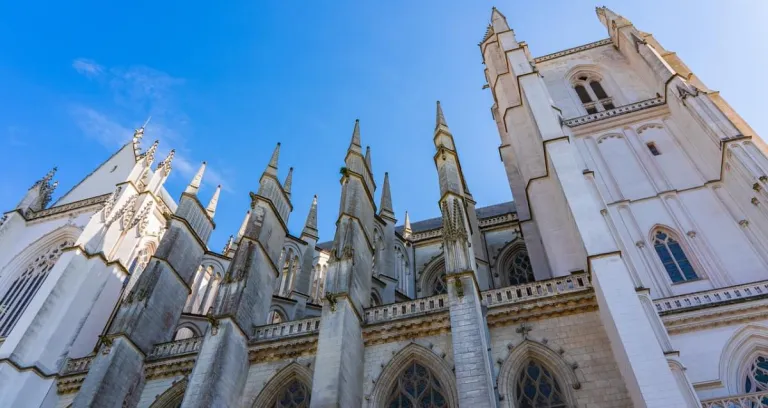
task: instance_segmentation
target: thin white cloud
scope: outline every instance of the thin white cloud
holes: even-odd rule
[[[86,136],[96,140],[107,148],[112,148],[120,146],[129,141],[133,134],[131,129],[120,124],[116,121],[101,113],[92,108],[80,105],[73,105],[69,111],[76,124]]]
[[[143,119],[151,114],[152,118],[145,131],[143,145],[147,146],[155,140],[160,140],[160,147],[158,153],[159,161],[166,156],[171,148],[176,149],[171,176],[177,175],[181,178],[191,180],[200,165],[189,159],[184,135],[188,130],[188,118],[176,102],[176,91],[185,81],[159,70],[141,65],[127,67],[104,67],[92,60],[80,58],[74,61],[72,65],[77,72],[89,77],[97,77],[112,98],[117,109],[131,116],[131,121],[135,121],[137,116]],[[121,145],[132,139],[133,128],[139,127],[141,123],[124,124],[128,121],[118,119],[99,110],[83,105],[74,105],[70,112],[75,122],[85,135],[110,148]],[[227,178],[209,165],[206,170],[203,183],[211,187],[221,184],[223,190],[231,192],[231,177]]]
[[[83,58],[78,58],[73,61],[72,66],[78,73],[87,77],[95,77],[100,75],[104,71],[103,67],[95,62],[95,61]]]

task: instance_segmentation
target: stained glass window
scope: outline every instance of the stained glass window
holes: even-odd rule
[[[563,408],[567,406],[559,384],[552,374],[542,365],[533,360],[529,360],[522,372],[519,375],[516,384],[517,408]]]
[[[677,240],[668,233],[662,230],[657,230],[654,235],[654,247],[666,271],[669,275],[673,283],[689,281],[698,279],[698,277],[680,244]]]
[[[310,406],[310,399],[311,393],[308,387],[303,383],[297,379],[293,379],[278,395],[277,399],[274,405],[274,408],[306,408]]]
[[[448,407],[448,402],[445,396],[445,391],[430,370],[424,366],[414,361],[407,366],[400,375],[390,394],[387,405],[388,408],[439,408]]]
[[[72,241],[64,241],[50,247],[44,252],[35,258],[11,284],[0,299],[0,337],[7,337],[38,290],[61,255],[63,249],[72,245]]]
[[[508,270],[508,279],[510,285],[517,285],[532,282],[535,280],[532,269],[530,259],[526,251],[520,250],[514,254]]]

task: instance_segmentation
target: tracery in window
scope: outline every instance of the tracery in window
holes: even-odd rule
[[[61,255],[63,249],[73,245],[72,241],[67,240],[53,245],[28,264],[20,275],[14,279],[9,288],[5,292],[0,299],[0,337],[7,337],[38,290]]]
[[[280,276],[275,281],[274,293],[281,296],[288,296],[294,287],[296,279],[300,269],[299,252],[290,247],[283,250],[278,265],[281,265],[280,272]]]
[[[406,408],[417,407],[438,408],[447,407],[448,403],[445,396],[446,392],[438,380],[429,369],[415,361],[413,361],[407,366],[399,376],[389,396],[388,401],[386,406],[390,408]]]
[[[150,249],[148,246],[141,249],[136,255],[131,263],[129,267],[129,271],[131,275],[137,274],[143,271],[146,267],[152,254]]]
[[[443,270],[436,278],[432,286],[433,289],[432,292],[433,295],[438,295],[447,293],[448,286],[446,280],[446,276]]]
[[[601,78],[593,73],[580,73],[575,76],[572,81],[573,86],[576,93],[588,114],[592,114],[607,110],[614,109],[613,98],[608,95],[601,83]]]
[[[518,408],[562,408],[566,407],[566,402],[559,384],[553,375],[545,367],[534,360],[529,360],[522,371],[518,376],[516,383],[516,399]]]
[[[279,393],[273,408],[306,408],[310,406],[310,401],[311,391],[305,384],[297,379],[294,379],[287,384],[283,390]]]
[[[699,278],[679,242],[669,231],[659,229],[654,232],[653,237],[653,241],[654,247],[665,269],[673,283],[695,280]]]
[[[745,392],[750,393],[755,392],[768,391],[768,357],[764,355],[758,355],[755,359],[747,371],[745,381]],[[763,401],[768,404],[768,401]]]
[[[517,250],[514,254],[507,268],[509,285],[516,285],[534,282],[535,280],[529,256],[525,250]]]

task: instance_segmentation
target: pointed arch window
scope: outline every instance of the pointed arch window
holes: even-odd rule
[[[447,293],[448,286],[446,280],[446,275],[444,271],[441,271],[435,279],[432,285],[432,295],[438,295]]]
[[[46,278],[50,271],[61,256],[63,249],[73,245],[72,241],[67,240],[51,246],[31,261],[13,281],[8,289],[0,296],[0,337],[7,337]]]
[[[411,361],[398,377],[389,395],[387,405],[388,408],[399,408],[424,407],[439,408],[448,407],[448,402],[446,396],[446,392],[443,387],[432,372],[425,366],[415,361]]]
[[[535,281],[529,256],[525,250],[518,250],[513,255],[507,268],[507,272],[508,280],[510,285],[517,285],[529,283]]]
[[[588,73],[578,73],[572,79],[573,88],[588,114],[592,114],[616,108],[612,99],[605,90],[601,82],[603,79],[596,74],[590,72]]]
[[[281,323],[287,320],[286,318],[280,311],[276,310],[271,310],[268,315],[267,321],[268,323],[266,324],[276,324]]]
[[[653,237],[653,245],[665,269],[673,283],[678,283],[700,279],[696,273],[680,243],[672,233],[668,231],[659,229],[654,232]]]
[[[548,369],[535,360],[529,360],[524,366],[523,370],[519,373],[515,384],[516,406],[520,408],[565,408],[567,405],[561,388],[557,380]]]

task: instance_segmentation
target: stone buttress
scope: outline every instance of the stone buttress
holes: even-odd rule
[[[370,160],[364,158],[360,143],[359,122],[356,122],[351,142],[346,157],[341,179],[342,186],[340,211],[325,283],[326,299],[323,305],[315,366],[311,399],[311,407],[360,407],[363,401],[363,371],[364,349],[362,333],[363,309],[368,306],[370,299],[373,252],[373,228],[375,209],[373,194],[375,186],[370,168]]]
[[[478,231],[476,222],[473,230],[467,211],[474,213],[474,207],[466,199],[468,193],[452,135],[445,120],[440,103],[438,101],[436,124],[433,141],[437,150],[434,159],[439,178],[441,197],[439,203],[442,215],[442,225],[443,249],[450,314],[452,340],[456,381],[460,407],[495,407],[497,398],[494,385],[494,376],[490,352],[490,337],[485,318],[480,292],[483,288],[479,276],[484,275],[478,268],[473,245],[473,235]]]
[[[186,389],[182,407],[223,407],[236,406],[240,403],[249,367],[248,348],[248,339],[253,327],[265,324],[271,303],[273,283],[278,273],[276,265],[288,231],[287,226],[288,218],[292,208],[288,194],[277,178],[277,169],[279,148],[278,144],[266,169],[260,179],[258,193],[251,193],[251,211],[243,225],[236,251],[222,282],[214,305],[208,316],[211,326],[204,339]]]

